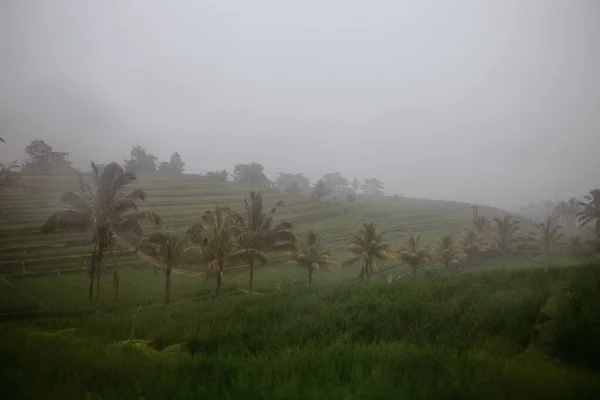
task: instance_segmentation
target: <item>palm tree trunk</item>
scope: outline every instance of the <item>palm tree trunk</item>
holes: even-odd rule
[[[312,274],[313,270],[311,269],[308,270],[309,274],[308,276],[309,278],[309,285],[313,284],[312,283]]]
[[[217,277],[216,296],[218,297],[220,294],[222,282],[223,262],[219,260],[218,265]]]
[[[171,291],[171,269],[169,266],[165,271],[165,276],[166,274],[165,281],[165,303],[168,304],[170,303]]]
[[[413,273],[413,277],[417,277],[416,276],[417,265],[415,264],[412,265]]]
[[[253,279],[253,275],[254,269],[253,271],[254,263],[254,259],[250,259],[249,264],[250,271],[249,276],[249,294],[252,294]]]
[[[444,262],[445,269],[445,273],[448,274],[449,270],[449,262],[450,261],[446,260]]]
[[[93,293],[95,274],[96,273],[95,268],[96,260],[97,246],[97,242],[94,246],[94,248],[91,259],[89,273],[90,282],[89,283],[89,293],[88,297],[89,301],[93,301]]]
[[[100,279],[102,271],[101,268],[104,253],[105,249],[105,245],[103,243],[99,243],[96,255],[95,265],[96,273],[96,307],[99,308],[100,304]]]

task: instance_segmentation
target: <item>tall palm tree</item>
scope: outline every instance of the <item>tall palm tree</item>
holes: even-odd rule
[[[600,237],[600,189],[595,189],[591,191],[590,190],[589,195],[584,196],[584,201],[580,201],[578,204],[580,208],[578,215],[578,219],[581,227],[583,227],[589,223],[595,221],[595,229],[596,235]]]
[[[203,260],[210,264],[207,270],[207,277],[211,272],[215,272],[217,276],[216,291],[216,296],[220,296],[224,266],[228,262],[232,260],[237,248],[237,244],[235,240],[235,233],[243,223],[242,217],[227,207],[222,207],[217,205],[214,210],[207,210],[201,217],[200,221],[188,229],[187,234],[193,243],[200,244],[203,254]]]
[[[337,265],[337,261],[331,257],[329,250],[326,247],[323,241],[322,235],[315,230],[309,230],[305,239],[305,240],[298,242],[298,249],[289,262],[290,264],[301,265],[307,268],[309,285],[312,284],[312,275],[314,271],[323,268],[331,268],[331,266]]]
[[[175,234],[167,232],[156,232],[151,235],[141,243],[140,248],[146,254],[154,259],[158,263],[164,266],[163,270],[165,274],[165,303],[169,304],[171,297],[171,276],[173,268],[179,267],[183,261],[190,261],[190,256],[199,258],[203,250],[199,247],[189,246],[186,238],[179,238]]]
[[[347,260],[342,264],[347,266],[352,265],[359,261],[361,262],[361,270],[359,277],[362,282],[365,278],[369,283],[373,273],[378,273],[379,269],[377,264],[377,260],[387,260],[393,258],[389,251],[389,245],[383,242],[384,232],[377,233],[376,222],[370,222],[364,223],[359,231],[351,236],[350,240],[350,244],[347,249],[355,256]]]
[[[417,233],[409,233],[406,245],[399,248],[397,252],[400,258],[409,264],[412,268],[413,272],[413,276],[416,276],[416,272],[422,263],[430,260],[434,254],[431,247],[428,245],[424,246],[420,246],[420,233],[416,232]]]
[[[139,212],[137,203],[145,200],[145,193],[140,189],[135,189],[126,195],[123,191],[126,186],[134,182],[136,178],[134,174],[124,171],[120,165],[114,162],[107,165],[100,176],[96,163],[91,164],[94,187],[90,186],[79,174],[79,192],[67,192],[62,195],[62,201],[67,205],[67,209],[57,211],[48,219],[43,228],[43,232],[53,232],[57,230],[76,228],[84,229],[91,228],[94,247],[91,259],[90,273],[89,300],[93,297],[94,278],[96,281],[96,301],[99,305],[101,267],[105,252],[116,242],[114,236],[127,231],[132,232],[139,236],[143,234],[140,219],[145,218],[155,224],[160,224],[160,218],[152,212]]]
[[[315,200],[320,201],[327,195],[332,192],[331,191],[331,190],[325,181],[325,180],[321,179],[317,181],[317,183],[313,186],[312,191],[312,195]]]
[[[553,214],[561,219],[563,224],[567,225],[567,228],[571,228],[575,225],[575,221],[577,217],[579,210],[579,203],[576,198],[572,197],[565,201],[561,201],[557,203],[553,210]]]
[[[467,256],[457,243],[452,234],[441,236],[439,244],[436,250],[436,255],[439,261],[443,263],[446,273],[448,273],[450,265],[454,266],[458,266]]]
[[[290,250],[295,250],[296,238],[292,230],[292,224],[284,221],[277,224],[274,223],[274,216],[278,207],[285,206],[282,201],[277,202],[274,208],[267,213],[264,210],[262,196],[260,192],[256,193],[252,191],[249,198],[245,198],[244,203],[246,217],[241,225],[234,227],[238,236],[239,250],[237,253],[238,258],[243,260],[249,263],[249,292],[252,293],[254,266],[256,262],[267,263],[267,251]]]
[[[511,249],[512,245],[516,240],[515,234],[519,231],[519,221],[511,219],[513,218],[507,215],[502,219],[498,218],[494,218],[494,239],[495,243],[499,250],[503,253],[507,253]]]
[[[530,234],[530,240],[538,246],[544,251],[549,252],[553,250],[561,244],[560,241],[564,235],[558,231],[563,227],[558,224],[553,216],[549,215],[544,223],[538,224],[536,227],[539,231]]]

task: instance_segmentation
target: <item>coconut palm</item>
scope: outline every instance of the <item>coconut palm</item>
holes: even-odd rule
[[[312,191],[312,195],[315,200],[320,201],[327,195],[332,192],[331,191],[331,190],[325,181],[325,180],[321,179],[317,181],[317,183],[313,186]]]
[[[458,245],[452,234],[441,236],[438,246],[436,250],[436,256],[439,261],[443,263],[446,274],[449,272],[449,268],[451,265],[457,267],[467,256],[464,252],[462,248]]]
[[[284,221],[275,225],[273,217],[278,207],[284,206],[284,203],[280,201],[276,203],[275,207],[267,213],[264,210],[262,196],[260,192],[256,193],[252,191],[249,198],[245,198],[244,203],[246,217],[242,224],[236,227],[236,232],[238,236],[239,250],[236,255],[240,259],[249,263],[249,292],[252,293],[254,266],[257,261],[264,264],[268,261],[266,253],[269,251],[288,250],[295,250],[296,238],[292,231],[292,224]]]
[[[557,203],[553,210],[553,214],[557,217],[561,218],[562,223],[566,225],[568,229],[573,227],[579,211],[579,205],[577,199],[572,197],[566,201],[561,201]]]
[[[377,260],[385,260],[393,258],[389,251],[389,245],[383,242],[384,232],[377,233],[376,222],[370,222],[364,223],[359,231],[351,236],[350,240],[350,244],[347,249],[356,256],[345,261],[343,264],[347,266],[352,265],[359,261],[361,262],[361,270],[359,277],[362,282],[365,278],[369,283],[373,273],[378,273],[379,269],[377,264]]]
[[[463,249],[465,254],[467,255],[467,259],[472,260],[476,258],[478,254],[483,253],[487,251],[489,247],[483,236],[474,229],[467,229],[465,235],[462,240]]]
[[[171,276],[173,268],[177,268],[184,262],[188,262],[192,259],[199,259],[202,254],[202,248],[195,246],[189,246],[186,238],[179,238],[175,234],[167,232],[156,232],[151,235],[141,243],[139,249],[152,258],[159,264],[164,266],[163,270],[165,274],[165,303],[169,303],[171,298]]]
[[[305,239],[299,242],[298,243],[298,249],[293,256],[291,261],[288,263],[295,265],[301,265],[307,268],[309,285],[312,284],[312,275],[314,271],[323,268],[331,269],[331,267],[337,265],[337,261],[332,258],[329,251],[324,244],[322,235],[315,230],[309,230]]]
[[[501,219],[499,218],[494,218],[494,222],[495,224],[493,237],[495,244],[500,251],[505,254],[509,252],[514,242],[517,240],[515,236],[519,229],[519,221],[511,219],[513,218],[508,215]]]
[[[563,227],[558,224],[553,216],[549,215],[545,222],[537,225],[538,232],[531,233],[529,238],[534,243],[543,251],[549,252],[553,250],[561,244],[560,241],[564,235],[558,231]]]
[[[584,201],[580,201],[578,204],[580,208],[578,215],[578,219],[581,227],[585,226],[591,222],[595,222],[595,231],[596,235],[600,237],[600,189],[595,189],[591,191],[590,190],[589,195],[584,196]]]
[[[428,245],[424,246],[420,246],[420,233],[416,232],[417,233],[408,233],[407,242],[405,246],[400,246],[397,252],[400,258],[409,264],[412,268],[413,272],[413,276],[416,276],[416,272],[422,263],[430,260],[434,255],[432,248]]]
[[[12,170],[19,168],[19,166],[16,161],[15,161],[10,164],[6,165],[0,162],[0,187],[4,187],[9,188],[17,186],[20,177],[19,173]]]
[[[98,305],[100,297],[100,280],[102,263],[105,253],[115,242],[115,236],[123,232],[132,232],[138,236],[142,235],[141,219],[145,218],[156,224],[160,224],[160,218],[152,212],[139,212],[137,203],[146,199],[145,193],[140,189],[134,189],[129,194],[124,194],[125,187],[136,180],[135,175],[129,172],[125,172],[119,164],[113,162],[104,167],[101,176],[96,164],[92,162],[91,166],[94,187],[90,186],[79,174],[79,192],[67,192],[62,195],[62,200],[68,208],[56,212],[48,219],[43,228],[46,233],[58,230],[77,228],[83,229],[91,228],[93,233],[94,250],[91,258],[89,296],[91,301],[93,294],[94,279],[96,279],[96,300]]]
[[[193,243],[200,244],[203,254],[203,260],[209,264],[206,274],[207,278],[211,272],[215,272],[217,276],[216,291],[216,296],[220,295],[224,265],[228,262],[232,260],[238,244],[235,240],[235,233],[243,223],[242,217],[227,207],[222,207],[217,205],[214,210],[207,210],[201,217],[200,221],[188,229],[187,234]]]

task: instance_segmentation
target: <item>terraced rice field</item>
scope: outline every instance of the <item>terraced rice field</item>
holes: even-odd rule
[[[61,207],[60,195],[66,191],[78,189],[76,178],[71,176],[24,176],[20,189],[5,193],[2,199],[0,242],[2,257],[0,269],[3,274],[20,272],[23,268],[23,261],[27,271],[59,270],[77,267],[89,256],[91,249],[90,234],[78,232],[55,234],[42,234],[41,227],[49,215]],[[278,212],[278,219],[292,221],[300,234],[310,228],[318,228],[330,243],[343,242],[361,221],[374,220],[384,229],[389,230],[388,241],[399,241],[406,232],[422,231],[425,239],[434,240],[440,234],[460,231],[467,225],[471,215],[470,204],[416,199],[403,199],[351,204],[335,201],[317,203],[302,196],[296,196],[274,191],[262,191],[267,207],[282,199],[287,205]],[[167,229],[182,232],[199,219],[202,212],[218,204],[228,206],[237,211],[243,211],[243,198],[254,188],[236,183],[221,183],[209,182],[186,176],[175,178],[156,175],[141,177],[138,186],[145,190],[148,196],[145,206],[161,216],[164,225],[160,227],[147,227],[147,232],[157,229]],[[484,208],[480,213],[492,216],[503,215],[502,210]]]
[[[5,274],[33,273],[43,271],[64,271],[87,267],[87,260],[90,255],[92,246],[89,233],[77,232],[54,234],[43,234],[41,228],[47,218],[62,206],[60,199],[62,193],[77,189],[77,179],[72,176],[24,176],[20,189],[3,193],[0,214],[0,248],[1,254],[0,273]],[[263,191],[266,205],[270,206],[282,199],[287,205],[278,212],[278,219],[292,221],[300,234],[311,228],[317,228],[324,234],[327,241],[334,245],[343,243],[361,221],[376,220],[381,227],[389,231],[388,238],[389,242],[399,242],[406,232],[422,231],[425,240],[434,241],[441,234],[460,231],[466,226],[471,216],[470,204],[416,199],[402,199],[350,204],[333,200],[317,203],[305,197],[274,191]],[[147,232],[157,229],[166,229],[182,232],[199,219],[202,212],[218,204],[228,206],[237,211],[243,211],[243,198],[254,188],[236,183],[222,183],[203,181],[194,176],[173,177],[155,176],[141,176],[137,185],[145,190],[148,196],[145,206],[161,216],[164,225],[160,227],[147,227]],[[138,264],[139,259],[121,254],[118,258],[117,263]],[[483,214],[493,216],[503,214],[499,209],[482,209]]]
[[[17,308],[73,308],[73,298],[85,298],[86,274],[92,249],[90,232],[79,232],[43,234],[41,228],[48,217],[62,206],[60,199],[62,193],[77,190],[77,178],[73,176],[26,176],[22,177],[20,188],[2,193],[0,212],[0,274],[12,288],[3,292],[3,312]],[[441,234],[460,232],[469,224],[472,212],[470,204],[407,198],[394,199],[364,200],[352,204],[335,200],[316,202],[302,196],[283,193],[275,190],[262,190],[266,208],[273,205],[280,199],[287,205],[278,211],[277,219],[291,221],[300,236],[310,228],[316,228],[322,232],[326,240],[338,252],[334,255],[340,262],[350,256],[340,248],[363,221],[377,221],[379,227],[388,231],[386,238],[390,244],[402,243],[407,232],[420,231],[425,242],[436,242]],[[163,225],[158,227],[146,226],[145,233],[165,229],[182,233],[199,218],[202,212],[219,204],[242,212],[244,198],[254,188],[234,182],[221,183],[206,181],[190,175],[176,177],[152,176],[141,176],[136,185],[147,192],[146,207],[162,216]],[[119,268],[122,292],[119,304],[133,304],[154,300],[160,301],[164,280],[163,276],[130,252],[124,250],[107,257],[106,264]],[[255,279],[255,291],[273,291],[286,282],[304,282],[306,271],[284,264],[284,255],[273,254],[271,266],[258,270]],[[214,286],[196,276],[174,276],[173,291],[176,299],[208,294]],[[224,290],[234,291],[247,285],[245,266],[229,266],[226,273]],[[358,272],[354,269],[345,269],[336,274],[321,274],[315,279],[319,284],[355,277]],[[503,215],[502,210],[482,207],[479,214],[491,217]],[[112,293],[110,278],[105,278],[102,293]],[[398,262],[383,263],[382,268],[396,267]],[[55,296],[58,284],[65,296]],[[198,275],[201,271],[199,265],[193,272]]]

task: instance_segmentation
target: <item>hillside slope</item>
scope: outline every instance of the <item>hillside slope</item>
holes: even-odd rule
[[[60,271],[87,267],[87,259],[91,252],[90,234],[77,232],[54,234],[42,234],[41,228],[46,219],[55,211],[61,208],[60,196],[65,191],[77,191],[77,178],[73,176],[41,176],[23,175],[19,189],[5,192],[1,200],[0,217],[0,273],[5,274],[51,270]],[[472,211],[469,204],[464,203],[404,198],[387,198],[375,201],[360,201],[352,204],[335,200],[317,203],[306,197],[271,190],[262,192],[267,206],[274,205],[276,201],[283,200],[287,205],[278,212],[277,219],[293,222],[297,232],[301,233],[315,227],[322,232],[330,244],[343,244],[349,234],[363,221],[376,221],[381,228],[388,231],[387,240],[392,243],[400,241],[406,232],[421,231],[423,240],[433,242],[442,234],[460,231],[468,225]],[[193,175],[167,176],[157,175],[141,176],[136,186],[144,189],[148,195],[146,207],[162,216],[164,226],[160,227],[148,227],[148,233],[154,229],[167,229],[182,232],[199,219],[203,211],[219,204],[230,207],[237,211],[243,211],[243,200],[253,188],[249,186],[233,182],[221,183],[202,180]],[[480,214],[492,217],[506,215],[504,211],[489,207],[481,207]],[[140,262],[131,256],[119,257],[117,262],[130,264]]]

